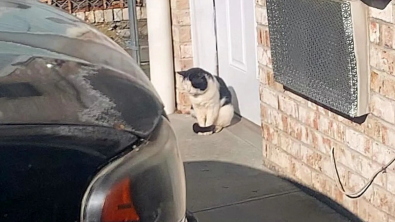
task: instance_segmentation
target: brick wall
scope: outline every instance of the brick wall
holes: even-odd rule
[[[193,56],[191,34],[191,24],[190,13],[189,0],[171,0],[172,22],[173,39],[174,55],[174,63],[175,71],[180,71],[188,69],[193,66]],[[177,110],[181,113],[189,113],[191,105],[187,96],[182,92],[180,90],[179,84],[180,80],[176,74],[177,91],[176,89],[177,105]]]
[[[131,54],[131,50],[128,45],[128,41],[130,40],[129,13],[126,1],[113,0],[95,1],[93,2],[89,0],[72,0],[67,2],[59,0],[39,0],[42,2],[62,9],[67,12],[72,14],[80,19],[89,23],[108,36],[127,51]],[[147,22],[145,0],[137,0],[136,9],[140,50],[141,67],[149,77],[149,60],[148,37]]]
[[[72,13],[77,17],[87,22],[92,24],[99,30],[108,36],[125,49],[125,50],[130,51],[128,44],[129,39],[131,34],[129,24],[129,13],[128,8],[113,8],[115,9],[93,10],[95,11],[80,12]],[[148,36],[147,23],[146,10],[145,5],[141,6],[137,6],[136,11],[138,23],[138,30],[140,49],[140,55],[141,65],[144,71],[149,75],[149,63]]]
[[[372,69],[371,76],[371,84],[370,113],[365,121],[361,124],[350,121],[296,95],[284,90],[282,86],[274,81],[270,51],[269,32],[267,24],[267,15],[265,5],[265,0],[256,0],[256,12],[258,40],[258,55],[261,85],[260,89],[263,144],[263,155],[266,164],[284,176],[289,177],[328,196],[342,205],[365,221],[384,222],[395,222],[395,165],[390,168],[386,174],[381,174],[365,194],[360,199],[351,199],[343,195],[336,186],[334,173],[330,157],[330,148],[334,146],[341,178],[346,187],[352,191],[359,190],[371,176],[395,155],[395,84],[394,59],[395,51],[394,30],[395,18],[392,4],[383,11],[371,9],[369,13],[371,50],[370,56]]]
[[[127,8],[122,9],[110,9],[81,12],[71,13],[80,19],[92,24],[119,44],[126,49],[127,46],[126,41],[130,38],[129,19],[129,13]]]

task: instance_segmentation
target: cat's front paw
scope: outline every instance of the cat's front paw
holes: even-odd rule
[[[203,136],[211,135],[214,133],[212,132],[199,132],[196,134]]]

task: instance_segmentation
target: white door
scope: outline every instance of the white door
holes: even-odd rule
[[[216,20],[219,75],[226,83],[231,90],[234,98],[235,110],[243,117],[259,125],[260,125],[260,111],[259,88],[259,83],[257,71],[257,60],[256,49],[257,45],[256,36],[255,7],[255,0],[215,0]]]

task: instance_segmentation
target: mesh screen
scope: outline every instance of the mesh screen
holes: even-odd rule
[[[354,117],[357,111],[358,94],[357,90],[357,70],[354,46],[350,3],[341,1],[323,0],[267,0],[271,49],[275,79],[285,86],[322,104],[347,115]]]

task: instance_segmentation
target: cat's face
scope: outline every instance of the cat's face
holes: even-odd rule
[[[203,72],[196,70],[191,69],[191,70],[177,72],[183,77],[182,84],[182,85],[185,91],[192,95],[200,95],[204,93],[207,90],[208,86],[208,79],[207,75]]]

